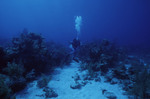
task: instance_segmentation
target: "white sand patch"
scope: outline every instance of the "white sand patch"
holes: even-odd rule
[[[49,83],[48,85],[51,89],[52,87],[58,95],[58,97],[54,98],[50,98],[53,99],[107,99],[102,93],[102,89],[106,89],[107,91],[112,92],[117,96],[117,99],[128,99],[127,96],[123,95],[123,90],[116,84],[117,85],[112,85],[108,83],[105,83],[103,77],[101,77],[101,82],[89,81],[89,83],[88,83],[80,89],[74,89],[70,88],[70,86],[74,81],[74,79],[72,77],[73,75],[74,77],[77,72],[80,76],[81,75],[85,72],[80,72],[78,71],[80,64],[78,63],[73,62],[69,67],[66,67],[62,69],[60,68],[55,69],[55,71],[52,79]],[[38,89],[35,83],[35,85],[31,87],[28,89],[26,94],[21,94],[17,96],[17,99],[44,99],[44,97],[40,97],[35,95],[40,95],[44,93],[42,90],[43,89]]]

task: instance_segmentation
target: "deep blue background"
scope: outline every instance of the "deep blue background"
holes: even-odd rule
[[[31,32],[41,33],[46,39],[66,43],[71,40],[76,36],[76,31],[74,27],[75,23],[74,24],[75,16],[81,15],[83,19],[83,24],[81,28],[81,33],[80,38],[83,42],[91,40],[100,38],[104,38],[112,40],[118,40],[120,44],[124,44],[143,45],[150,46],[149,41],[150,43],[150,0],[0,0],[0,38],[10,38],[19,34],[23,29],[23,28],[27,28]]]

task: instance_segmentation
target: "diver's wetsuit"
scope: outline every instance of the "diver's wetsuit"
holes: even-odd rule
[[[73,48],[74,48],[75,51],[80,45],[80,40],[74,39],[73,40],[72,44],[71,42]]]
[[[73,59],[76,61],[78,61],[76,57],[76,50],[80,45],[80,40],[76,39],[73,39],[72,43],[71,44],[74,50],[73,53]]]

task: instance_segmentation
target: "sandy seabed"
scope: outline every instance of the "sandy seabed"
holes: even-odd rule
[[[70,85],[75,82],[74,81],[73,76],[74,76],[78,73],[80,75],[82,75],[84,72],[85,71],[81,72],[79,70],[80,64],[75,62],[72,62],[70,66],[67,66],[63,68],[56,68],[53,75],[52,80],[49,82],[48,87],[53,88],[58,95],[58,97],[52,98],[50,99],[108,99],[102,93],[102,89],[106,89],[107,91],[112,92],[117,96],[117,99],[128,99],[127,96],[123,95],[123,91],[124,92],[117,84],[113,85],[112,85],[109,83],[104,82],[104,78],[102,75],[101,80],[101,82],[95,82],[94,80],[90,80],[89,83],[88,83],[80,89],[74,89],[70,88]],[[31,83],[21,92],[20,92],[16,95],[16,99],[45,99],[45,97],[41,95],[45,93],[43,90],[44,89],[40,89],[35,85],[37,85],[37,81],[35,81]]]

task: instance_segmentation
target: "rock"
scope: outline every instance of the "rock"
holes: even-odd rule
[[[113,71],[111,70],[109,70],[105,76],[106,80],[105,82],[110,82],[113,78]]]
[[[44,97],[44,94],[40,94],[42,95],[35,95],[39,97]]]
[[[114,93],[110,92],[107,92],[103,95],[109,99],[117,99],[116,95]]]
[[[119,81],[117,78],[113,78],[110,83],[112,84],[116,84],[120,82]]]
[[[105,76],[106,80],[105,78],[104,82],[111,82],[112,78],[111,78],[107,76]]]
[[[55,91],[50,88],[46,87],[46,89],[45,87],[43,91],[47,92],[45,94],[46,99],[47,98],[58,97],[58,95]]]
[[[108,90],[103,89],[102,92],[103,95],[109,99],[117,99],[117,97],[114,93],[110,92],[106,91]]]
[[[88,80],[88,77],[87,76],[83,76],[83,80]]]
[[[83,81],[81,82],[82,86],[84,86],[89,82],[87,81]]]
[[[95,78],[95,82],[101,82],[101,78]]]
[[[78,73],[77,72],[74,78],[75,81],[77,81],[81,79]]]
[[[77,72],[75,76],[72,76],[72,77],[76,83],[77,82],[79,81],[77,80],[81,80],[81,79],[78,73]]]
[[[102,89],[102,93],[104,96],[105,91],[108,91],[106,89]]]
[[[84,75],[82,78],[84,79],[82,80],[93,80],[93,78],[92,77],[88,75]]]
[[[133,88],[133,82],[132,82],[129,80],[122,80],[122,86],[123,90],[128,91]]]
[[[122,67],[115,68],[113,72],[114,72],[113,75],[114,77],[120,79],[124,80],[129,79],[129,74],[128,76],[127,70],[125,66],[120,66]]]
[[[70,88],[75,89],[80,89],[81,88],[81,84],[77,82],[72,84],[71,83]]]
[[[88,80],[88,76],[90,75],[85,74],[83,75],[82,76],[83,81],[84,80]]]
[[[101,76],[99,75],[98,74],[96,78],[95,76],[95,80],[94,78],[95,82],[101,82]]]

